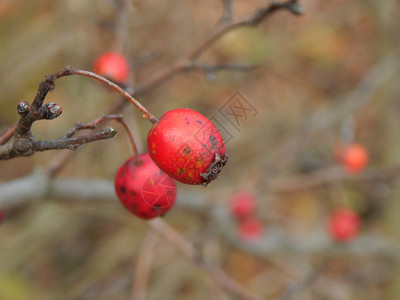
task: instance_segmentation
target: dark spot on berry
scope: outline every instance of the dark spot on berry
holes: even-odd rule
[[[203,122],[199,120],[196,120],[197,123],[202,124],[203,124]]]
[[[187,144],[182,150],[182,151],[184,154],[185,155],[186,155],[190,154],[191,150],[189,146]]]
[[[185,173],[184,169],[183,168],[179,168],[178,170],[178,174],[181,175]]]
[[[161,205],[160,204],[156,204],[152,206],[152,210],[154,211],[158,211],[161,207]]]
[[[214,146],[216,146],[218,142],[215,136],[211,135],[210,135],[209,139],[210,143]]]
[[[136,195],[137,197],[137,193],[135,191],[131,190],[130,191],[130,195],[135,197]]]
[[[124,186],[120,186],[120,188],[119,189],[121,193],[126,193],[126,187]]]
[[[189,125],[189,122],[186,122],[187,125]]]

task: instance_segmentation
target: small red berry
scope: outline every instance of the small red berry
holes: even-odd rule
[[[249,217],[253,215],[254,215],[256,208],[256,200],[254,194],[253,194],[249,192],[241,192],[236,194],[235,194],[232,199],[230,205],[230,209],[233,216],[239,219]]]
[[[147,153],[134,157],[130,157],[119,169],[116,175],[115,182],[115,189],[117,196],[126,209],[137,216],[144,219],[149,219],[164,215],[175,203],[177,191],[175,181],[163,172],[156,166]]]
[[[357,213],[350,209],[344,208],[336,211],[331,214],[328,225],[328,230],[332,238],[338,241],[344,242],[349,241],[355,238],[359,233],[361,222],[359,217]]]
[[[4,218],[4,214],[3,211],[0,210],[0,224],[1,224]]]
[[[130,73],[129,68],[129,64],[126,58],[122,55],[118,53],[112,52],[105,52],[97,58],[94,64],[93,69],[94,72],[105,77],[109,78],[114,81],[123,83],[127,81]]]
[[[250,218],[239,222],[238,227],[238,235],[243,241],[248,242],[253,242],[260,239],[262,236],[264,232],[265,227],[263,222],[255,218]]]
[[[183,183],[195,185],[200,184],[206,185],[218,177],[220,171],[226,163],[228,158],[225,154],[225,145],[222,137],[220,133],[212,123],[206,117],[199,113],[190,109],[177,109],[166,112],[154,125],[149,132],[147,141],[149,153],[151,157],[159,168],[178,181]]]
[[[369,156],[368,152],[365,147],[360,144],[356,143],[353,143],[348,145],[343,149],[341,157],[341,161],[344,166],[349,173],[356,173],[362,171],[367,165],[369,160]]]

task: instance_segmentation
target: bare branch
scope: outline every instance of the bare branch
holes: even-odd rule
[[[45,141],[39,140],[38,142],[28,138],[21,138],[17,139],[14,143],[0,146],[0,159],[5,160],[21,156],[29,156],[33,155],[37,151],[43,151],[61,149],[65,149],[74,150],[83,144],[105,139],[111,138],[115,136],[116,132],[113,128],[109,127],[97,133],[89,135],[84,135],[74,138],[61,138],[53,140]]]
[[[258,66],[255,64],[237,64],[239,63],[222,64],[212,65],[200,64],[193,62],[186,64],[185,70],[187,71],[198,70],[204,72],[209,80],[215,80],[216,75],[215,73],[222,71],[227,71],[248,72],[253,71]]]
[[[239,283],[235,281],[219,268],[209,264],[203,260],[200,254],[194,246],[192,245],[181,235],[160,218],[156,218],[147,222],[151,228],[159,234],[180,251],[184,255],[196,265],[202,269],[222,286],[229,291],[239,296],[243,299],[254,300],[260,300],[264,298],[252,294],[248,291]]]
[[[130,141],[134,156],[138,155],[137,147],[132,134],[128,126],[124,120],[122,115],[103,115],[103,116],[91,122],[87,123],[77,123],[76,126],[64,135],[64,138],[69,138],[71,137],[77,132],[84,129],[94,129],[100,124],[106,121],[113,120],[114,120],[120,123],[124,128],[127,134]]]
[[[289,253],[301,253],[307,255],[317,255],[332,256],[345,254],[350,255],[365,256],[378,254],[384,257],[392,258],[400,261],[400,245],[397,243],[378,235],[364,234],[344,247],[334,243],[321,228],[309,233],[298,236],[272,227],[268,228],[268,233],[255,243],[250,244],[242,242],[237,236],[234,227],[232,217],[225,207],[216,207],[211,211],[208,205],[203,192],[197,192],[181,190],[176,201],[176,206],[210,216],[215,222],[215,231],[220,233],[230,243],[254,255],[269,258],[273,255],[281,255],[285,251]],[[115,193],[113,181],[101,179],[65,178],[49,178],[44,171],[38,170],[28,176],[0,184],[0,208],[5,209],[28,204],[44,198],[50,198],[54,201],[61,201],[66,202],[77,201],[83,203],[101,202],[118,203]],[[194,258],[198,256],[187,243],[181,250],[186,256]]]
[[[138,86],[135,92],[135,95],[141,95],[150,91],[161,84],[184,70],[186,66],[198,58],[208,49],[212,46],[214,42],[227,33],[241,27],[252,26],[256,26],[265,20],[274,13],[281,10],[287,10],[295,14],[301,14],[302,12],[301,7],[296,0],[289,0],[281,3],[273,2],[264,8],[257,11],[254,15],[239,21],[222,23],[218,26],[206,37],[201,41],[190,51],[184,56],[171,65],[159,71],[142,84]]]

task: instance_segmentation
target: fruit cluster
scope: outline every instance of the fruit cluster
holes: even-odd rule
[[[174,205],[177,192],[175,180],[189,185],[207,185],[218,177],[221,170],[227,161],[228,157],[225,153],[225,145],[221,134],[208,118],[193,110],[185,108],[168,111],[164,114],[153,125],[147,136],[148,153],[137,155],[136,153],[121,166],[116,174],[115,183],[116,194],[124,207],[137,216],[144,219],[149,219],[163,215]],[[127,61],[122,55],[112,52],[106,52],[97,59],[94,65],[95,72],[113,81],[125,83],[129,76],[129,66]]]
[[[341,162],[346,171],[353,174],[358,173],[365,169],[368,164],[369,160],[369,154],[366,148],[362,145],[358,143],[350,143],[341,150],[340,159]]]
[[[341,242],[347,242],[352,240],[358,236],[360,230],[361,222],[359,215],[353,210],[348,208],[341,208],[334,211],[331,215],[328,222],[328,231],[331,237],[335,240]]]
[[[253,242],[259,240],[262,236],[264,232],[265,227],[263,222],[257,218],[256,213],[256,198],[254,194],[250,192],[246,191],[242,191],[235,194],[231,200],[230,205],[230,212],[237,222],[237,234],[242,241],[249,242]]]

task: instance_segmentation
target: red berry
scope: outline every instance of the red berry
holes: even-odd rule
[[[115,191],[120,201],[130,212],[143,219],[149,219],[164,215],[175,203],[177,191],[175,181],[163,172],[156,166],[147,153],[134,157],[130,157],[119,169],[116,175],[115,182]]]
[[[0,210],[0,224],[2,222],[4,218],[4,214],[3,211]]]
[[[230,204],[230,207],[232,215],[237,218],[245,218],[254,215],[256,207],[256,201],[255,197],[252,193],[248,192],[241,192],[234,195]]]
[[[106,52],[99,56],[96,60],[93,67],[93,71],[98,74],[111,79],[112,80],[123,83],[127,81],[130,72],[129,69],[129,64],[125,57],[119,53],[111,52]]]
[[[352,143],[352,144],[347,145],[344,149],[342,153],[341,158],[342,163],[348,172],[352,173],[356,173],[361,171],[365,168],[368,163],[369,159],[369,155],[368,152],[365,147],[361,145],[356,143]]]
[[[200,184],[206,185],[218,177],[219,172],[226,163],[228,158],[225,154],[225,145],[222,136],[213,124],[206,117],[199,113],[190,109],[174,109],[165,113],[149,132],[147,142],[150,155],[159,168],[178,181],[183,183],[195,185]]]
[[[328,229],[330,234],[335,240],[344,242],[349,241],[355,238],[358,234],[360,229],[361,223],[360,219],[357,213],[350,209],[343,208],[336,211],[331,215],[329,220]]]
[[[238,227],[238,235],[243,241],[248,242],[252,242],[257,240],[261,238],[264,232],[264,223],[261,221],[255,218],[250,218],[239,222]]]

